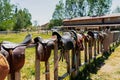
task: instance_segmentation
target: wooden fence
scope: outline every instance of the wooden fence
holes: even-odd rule
[[[91,62],[91,60],[96,60],[97,55],[102,54],[104,54],[104,52],[108,52],[110,51],[110,47],[112,43],[113,45],[113,46],[119,43],[120,41],[120,32],[107,32],[107,36],[105,38],[103,42],[101,40],[97,39],[94,40],[90,39],[89,41],[85,40],[84,41],[84,51],[82,51],[83,54],[84,54],[82,57],[81,52],[80,50],[77,51],[77,53],[75,53],[75,49],[73,49],[70,51],[66,50],[65,52],[66,58],[66,66],[67,64],[66,69],[68,71],[61,76],[58,75],[59,72],[58,71],[59,64],[58,59],[59,58],[58,53],[58,49],[57,45],[58,45],[56,40],[55,39],[54,51],[53,49],[54,55],[54,70],[53,68],[54,76],[54,80],[62,80],[68,76],[70,78],[68,79],[74,80],[78,74],[79,70],[80,67],[86,64],[92,63]],[[35,76],[35,80],[40,80],[40,62],[36,57],[35,64],[35,70],[36,68]],[[46,80],[50,80],[50,71],[49,62],[46,62],[45,65],[45,78]],[[18,74],[16,77],[18,78],[15,80],[20,80],[20,74],[18,71],[17,75]],[[81,58],[84,57],[84,59],[82,62]],[[60,67],[62,67],[61,65]],[[37,58],[37,55],[36,56]]]

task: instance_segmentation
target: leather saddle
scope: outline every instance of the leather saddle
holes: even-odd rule
[[[45,39],[47,40],[40,38],[42,37],[38,37],[34,38],[34,43],[38,45],[35,45],[38,47],[36,48],[37,54],[37,59],[39,59],[41,61],[48,61],[49,58],[51,54],[51,50],[54,49],[54,40],[50,39]]]
[[[80,33],[81,34],[76,33],[76,31],[72,30],[71,33],[75,35],[73,35],[75,42],[76,40],[76,49],[83,50],[84,49],[83,42],[84,38],[84,34]]]
[[[26,46],[28,46],[32,41],[32,35],[28,34],[23,41],[24,42],[22,42],[18,44],[7,41],[3,41],[1,44],[1,52],[6,58],[9,64],[10,68],[10,73],[18,71],[23,67],[25,60],[25,52]]]
[[[70,32],[66,32],[61,36],[58,32],[54,31],[52,34],[52,36],[56,36],[58,41],[58,48],[60,49],[69,50],[74,48],[74,39],[71,34]]]
[[[88,33],[87,34],[93,38],[91,39],[95,39],[95,40],[99,39],[99,33],[96,31],[88,31]]]
[[[9,71],[9,65],[5,57],[0,53],[0,80],[4,80],[7,75],[8,75]]]
[[[107,35],[107,33],[105,32],[99,32],[99,38],[102,43],[103,41]]]

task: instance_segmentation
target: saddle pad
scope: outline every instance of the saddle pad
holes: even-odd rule
[[[7,61],[5,57],[0,53],[0,80],[4,80],[7,75],[9,72],[9,66]]]

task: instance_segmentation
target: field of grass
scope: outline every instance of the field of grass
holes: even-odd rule
[[[31,48],[27,48],[25,54],[25,63],[22,69],[21,70],[21,80],[35,80],[35,47]],[[0,42],[5,41],[9,41],[13,42],[18,43],[22,42],[24,38],[28,33],[19,33],[15,34],[0,34]],[[33,32],[29,33],[33,35],[32,36],[33,40],[35,37],[39,36],[45,39],[51,38],[51,33],[40,33],[40,34],[36,32]],[[54,60],[53,56],[53,52],[52,50],[51,57],[49,58],[50,70],[50,76],[51,80],[53,80],[54,76],[53,74],[54,72],[54,68],[53,70],[54,66],[53,68],[54,64],[53,62]],[[63,67],[59,67],[59,75],[61,75],[66,72],[66,66],[65,59],[62,63],[62,61],[58,62],[61,63],[58,65]],[[44,62],[41,62],[40,64],[41,68],[40,66],[40,71],[41,79],[44,80],[45,78],[45,74],[44,76],[45,70],[45,66]]]
[[[24,80],[34,80],[35,76],[35,67],[34,69],[35,61],[35,48],[34,47],[32,48],[27,48],[25,54],[25,64],[22,69],[21,72],[21,79]],[[0,42],[5,41],[9,41],[13,42],[18,43],[22,42],[24,39],[24,38],[28,33],[18,33],[16,34],[0,34]],[[33,32],[35,33],[29,33],[31,34],[32,34],[32,38],[34,38],[38,36],[40,36],[44,38],[50,38],[51,37],[51,33],[49,34],[44,33],[40,34]],[[41,68],[44,68],[43,64],[40,65],[42,65]],[[45,69],[41,69],[43,73],[43,71]]]
[[[94,74],[90,73],[89,78],[93,80],[120,80],[119,74],[120,76],[120,70],[119,66],[120,66],[119,62],[120,58],[119,59],[120,55],[119,53],[120,51],[120,47],[118,47],[115,51],[108,59],[108,60],[105,61],[105,64],[106,64],[108,65],[104,65],[101,69],[97,71],[98,72]],[[35,47],[31,48],[27,48],[26,50],[25,57],[25,64],[21,70],[21,80],[35,80]],[[0,42],[5,41],[9,41],[13,42],[18,43],[22,42],[24,38],[28,33],[20,33],[16,34],[0,34]],[[51,57],[49,58],[50,70],[50,76],[51,80],[53,80],[54,76],[53,74],[54,72],[54,63],[53,52],[52,50]],[[68,71],[66,71],[66,64],[64,59],[62,63],[62,61],[60,61],[58,66],[59,66],[58,70],[59,76],[63,75],[63,74]],[[32,37],[33,39],[38,36],[39,36],[45,39],[50,38],[51,38],[51,33],[40,33],[40,34],[36,32],[30,32],[31,35],[32,33]],[[40,70],[41,80],[45,80],[45,66],[44,62],[40,62],[40,67],[41,65]],[[83,60],[81,60],[83,63],[84,59],[84,54],[82,50],[81,55],[81,59]],[[68,77],[64,80],[69,80],[69,77]],[[98,61],[102,61],[104,59],[99,60],[98,58]],[[103,61],[102,65],[104,63],[104,62]],[[117,66],[119,67],[116,67]],[[81,77],[80,78],[81,80]]]

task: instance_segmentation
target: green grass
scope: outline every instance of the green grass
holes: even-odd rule
[[[111,79],[111,75],[115,77],[112,80],[119,80],[120,79],[119,75],[120,75],[120,68],[118,67],[114,69],[117,70],[113,72],[115,73],[109,73],[111,74],[107,73],[106,76],[104,72],[99,72],[98,69],[100,69],[102,64],[103,64],[105,60],[108,59],[109,61],[110,62],[105,62],[106,63],[113,66],[114,67],[118,63],[120,55],[119,56],[120,48],[120,47],[119,47],[115,49],[116,53],[113,53],[112,56],[110,56],[111,59],[109,60],[109,57],[103,57],[105,58],[101,57],[96,60],[98,61],[97,64],[98,66],[96,70],[94,66],[93,65],[93,70],[96,71],[89,74],[88,71],[84,70],[85,67],[88,69],[90,67],[86,66],[80,67],[82,68],[79,70],[85,72],[84,76],[81,72],[80,75],[78,77],[80,78],[78,79],[84,80],[90,80],[88,79],[97,80],[111,80],[110,77]],[[26,50],[25,57],[25,63],[22,69],[21,70],[21,80],[35,80],[35,47],[31,48],[27,48]],[[13,42],[18,43],[22,42],[24,38],[28,33],[20,33],[16,34],[0,34],[0,42],[5,41],[9,41]],[[53,80],[54,76],[53,73],[54,75],[54,63],[53,50],[49,59],[50,69],[50,76],[51,80]],[[62,61],[59,61],[59,66],[58,70],[59,76],[63,75],[63,74],[68,71],[66,71],[66,64],[65,59],[62,63]],[[35,37],[39,36],[45,39],[51,38],[51,33],[47,34],[48,33],[42,33],[38,34],[37,32],[33,32],[29,33],[33,35],[32,36],[33,40]],[[41,80],[45,80],[45,76],[44,74],[45,70],[45,66],[44,62],[40,62],[40,67],[41,65],[40,70]],[[82,50],[81,55],[81,61],[84,62],[84,53]],[[69,80],[69,75],[68,77],[63,80]],[[71,59],[71,55],[70,53],[70,57]],[[108,56],[110,55],[105,55]],[[120,66],[119,63],[118,65]],[[82,78],[83,75],[83,79]],[[85,77],[86,75],[86,79]],[[117,79],[118,77],[119,79]],[[97,74],[99,75],[96,75]]]
[[[35,80],[35,47],[31,48],[27,48],[25,52],[25,63],[22,69],[21,70],[21,80]],[[0,42],[5,41],[9,41],[17,43],[19,43],[23,41],[25,37],[28,33],[20,33],[16,34],[0,34]],[[54,66],[53,68],[54,64],[53,52],[52,50],[51,57],[49,58],[50,70],[50,76],[51,80],[53,80],[54,76],[53,73],[54,75],[54,68],[53,70]],[[51,38],[51,33],[47,34],[48,33],[42,33],[38,34],[37,32],[33,32],[29,34],[33,34],[32,35],[33,40],[35,37],[39,36],[45,39]],[[63,63],[61,60],[59,63],[59,76],[66,72],[66,64],[64,59]],[[44,80],[45,78],[44,71],[45,73],[45,66],[44,62],[40,62],[40,71],[41,79]],[[69,79],[64,79],[67,80]],[[60,67],[61,66],[63,67]]]

